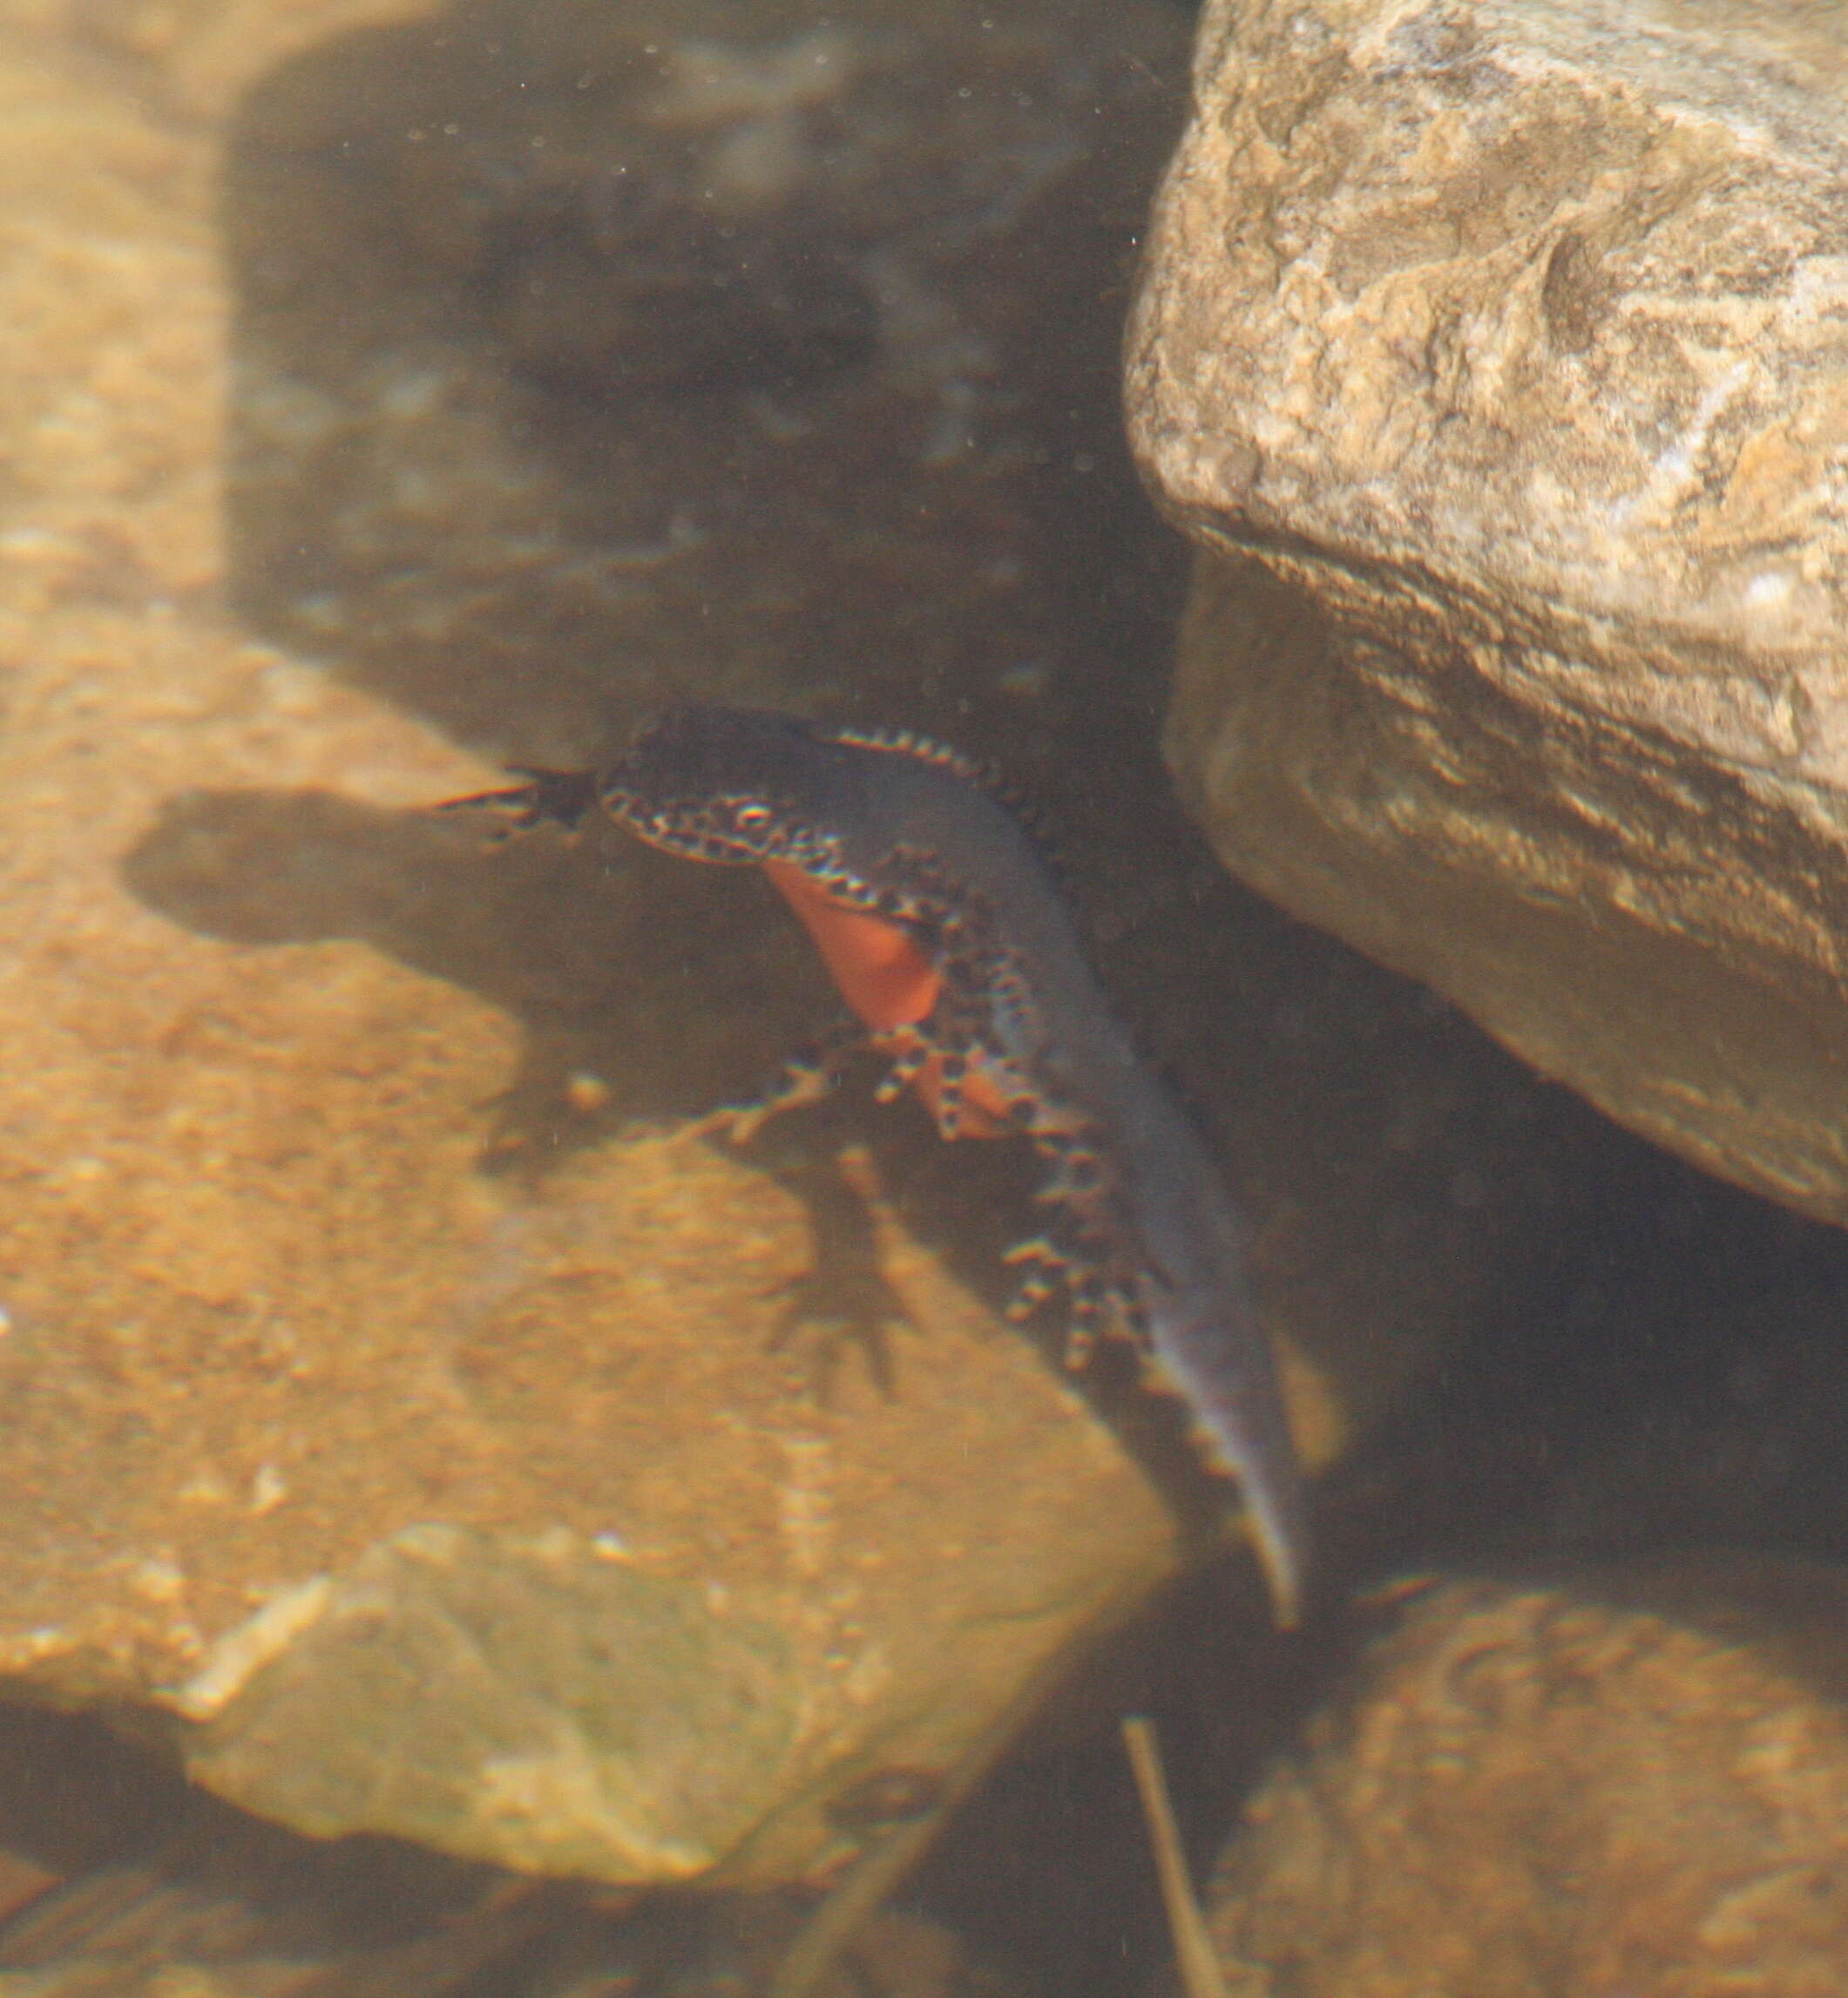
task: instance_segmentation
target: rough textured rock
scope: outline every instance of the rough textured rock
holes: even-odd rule
[[[1701,1163],[1826,1218],[1848,1219],[1848,223],[1841,17],[1830,10],[1596,0],[1219,0],[1202,20],[1194,114],[1158,203],[1130,340],[1127,393],[1135,450],[1158,499],[1203,547],[1169,742],[1188,804],[1234,870],[1290,906],[1445,991],[1539,1067]]]
[[[1848,1958],[1848,1893],[1839,1860],[1848,1810],[1848,1582],[1838,1570],[1771,1565],[1698,1567],[1540,1587],[1490,1581],[1450,1583],[1414,1602],[1401,1628],[1378,1649],[1349,1703],[1317,1719],[1306,1753],[1262,1787],[1209,1886],[1210,1916],[1233,1998],[1327,1998],[1362,1990],[1382,1998],[1556,1998],[1597,1990],[1637,1998],[1712,1998],[1744,1990],[1789,1998],[1830,1998]]]

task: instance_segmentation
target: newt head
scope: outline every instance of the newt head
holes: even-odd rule
[[[612,816],[649,843],[677,855],[723,864],[757,864],[779,857],[807,861],[821,843],[814,829],[812,763],[826,745],[809,728],[792,717],[767,712],[682,705],[667,709],[644,729],[629,750],[600,780],[599,802]]]

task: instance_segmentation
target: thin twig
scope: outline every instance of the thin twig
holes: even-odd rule
[[[1125,1717],[1120,1728],[1140,1795],[1169,1926],[1176,1962],[1186,1998],[1228,1998],[1217,1956],[1191,1881],[1184,1851],[1170,1800],[1154,1724],[1146,1716]]]

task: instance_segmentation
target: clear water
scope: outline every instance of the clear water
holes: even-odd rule
[[[901,1808],[824,1812],[828,1778],[719,1902],[518,1882],[403,1846],[294,1844],[155,1773],[181,1754],[227,1795],[329,1832],[347,1810],[480,1852],[444,1814],[440,1737],[406,1728],[381,1783],[376,1715],[415,1715],[464,1648],[503,1670],[579,1670],[598,1632],[565,1615],[537,1653],[535,1596],[417,1595],[417,1630],[365,1656],[364,1703],[331,1713],[281,1681],[258,1748],[224,1717],[324,1608],[315,1590],[398,1535],[447,1579],[471,1548],[513,1547],[521,1576],[598,1562],[780,1624],[775,1674],[931,1679],[975,1622],[1040,1621],[984,1688],[996,1704],[1114,1594],[1154,1590],[948,1824],[856,1975],[898,1988],[1142,1989],[1163,1953],[1152,1876],[1114,1731],[1123,1710],[1160,1715],[1186,1825],[1202,1855],[1372,1625],[1341,1605],[1396,1569],[1736,1546],[1828,1556],[1843,1547],[1839,1239],[1697,1176],[1522,1071],[1452,1012],[1229,883],[1172,802],[1160,735],[1186,551],[1140,493],[1120,437],[1114,361],[1142,212],[1181,112],[1189,22],[1174,8],[489,4],[430,12],[100,3],[0,23],[0,132],[10,193],[0,607],[0,959],[10,1074],[1,1130],[1,1663],[26,1701],[104,1705],[144,1746],[19,1714],[1,1771],[0,1988],[143,1990],[156,1965],[206,1964],[238,1991],[318,1989],[558,1994],[766,1981],[825,1886],[951,1794],[971,1729],[941,1687],[850,1772]],[[687,1131],[829,1022],[833,1002],[794,927],[757,882],[648,855],[608,828],[490,848],[479,823],[423,809],[518,764],[595,766],[664,700],[691,695],[931,732],[996,764],[1052,823],[1099,965],[1130,1023],[1211,1132],[1253,1223],[1266,1300],[1296,1354],[1322,1482],[1323,1613],[1300,1637],[1270,1634],[1243,1552],[1167,1588],[1168,1520],[1213,1524],[1174,1414],[1107,1358],[1088,1405],[1059,1385],[1057,1324],[1004,1330],[1002,1250],[1031,1220],[1032,1172],[1007,1147],[951,1146],[858,1083],[736,1152]],[[714,1719],[662,1784],[755,1783],[743,1730]],[[304,1805],[279,1748],[325,1727],[327,1782]]]

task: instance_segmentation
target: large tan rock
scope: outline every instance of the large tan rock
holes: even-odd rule
[[[1848,167],[1841,17],[1831,10],[1601,0],[1219,0],[1201,24],[1193,116],[1157,205],[1129,344],[1127,396],[1135,450],[1157,498],[1203,547],[1171,723],[1170,750],[1187,799],[1229,865],[1290,906],[1449,993],[1538,1067],[1701,1163],[1824,1217],[1848,1218],[1848,1067],[1842,1065],[1848,862]]]

